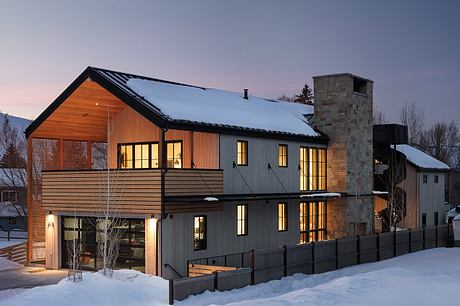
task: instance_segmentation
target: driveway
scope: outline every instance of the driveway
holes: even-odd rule
[[[0,290],[19,288],[29,288],[46,285],[55,284],[66,277],[67,277],[67,270],[45,270],[40,268],[28,267],[24,267],[22,268],[3,271],[0,271]]]

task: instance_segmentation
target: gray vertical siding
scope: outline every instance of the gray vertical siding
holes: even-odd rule
[[[325,147],[320,145],[281,140],[276,140],[265,138],[242,137],[230,135],[224,135],[220,134],[220,163],[221,167],[224,171],[224,193],[252,193],[246,185],[242,177],[243,176],[254,193],[280,193],[285,192],[284,187],[289,192],[299,192],[300,186],[300,174],[298,169],[300,153],[300,146],[312,146]],[[237,169],[233,168],[233,162],[236,162],[237,150],[237,140],[244,140],[248,141],[248,166],[239,166],[238,168],[242,175],[240,175]],[[288,144],[288,168],[278,167],[278,144]],[[271,164],[273,171],[268,169],[268,163]],[[276,175],[280,180],[282,185],[277,181]]]
[[[438,224],[442,224],[445,223],[446,214],[449,209],[449,205],[445,203],[445,172],[424,172],[422,171],[417,173],[417,179],[419,186],[418,191],[419,189],[420,209],[419,214],[420,226],[422,226],[422,214],[426,212],[427,220],[427,226],[431,226],[434,225],[434,213],[438,211]],[[427,183],[423,183],[423,175],[427,175],[428,180]],[[438,175],[439,179],[438,183],[434,183],[434,175]]]
[[[187,269],[186,260],[248,251],[252,249],[259,249],[276,247],[284,245],[296,245],[299,241],[299,206],[300,200],[288,200],[288,231],[279,232],[277,226],[277,201],[272,200],[267,203],[266,201],[254,201],[246,202],[248,206],[248,235],[237,237],[236,232],[236,205],[241,202],[224,203],[224,212],[191,213],[175,214],[172,218],[168,218],[164,221],[163,228],[164,232],[163,255],[164,264],[168,263],[184,276]],[[193,251],[193,217],[199,215],[207,215],[207,250]],[[166,267],[164,278],[175,278],[174,274]]]

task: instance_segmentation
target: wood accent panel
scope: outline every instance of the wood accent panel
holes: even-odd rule
[[[48,211],[73,212],[98,212],[103,211],[107,198],[107,172],[103,171],[65,171],[61,172],[43,172],[43,208]],[[161,175],[159,170],[114,171],[110,175],[111,185],[110,185],[112,204],[116,211],[123,214],[151,214],[160,212],[161,200],[160,196],[161,184]]]
[[[193,157],[196,168],[209,169],[219,169],[219,134],[199,132],[193,132]]]
[[[117,168],[117,144],[122,143],[155,142],[160,142],[160,128],[155,125],[133,109],[128,107],[111,120],[109,126],[108,151],[109,168]],[[196,168],[219,169],[219,135],[214,133],[194,132],[183,130],[166,130],[165,137],[165,141],[182,141],[182,150],[183,168],[192,168],[191,159],[192,161],[192,134],[193,136],[193,155]]]
[[[107,138],[107,122],[109,116],[115,116],[125,109],[127,105],[96,83],[89,80],[87,80],[69,96],[67,100],[62,103],[34,132],[32,136],[38,138],[47,138],[77,140],[87,140],[105,142]]]
[[[165,176],[165,192],[166,196],[193,195],[215,195],[223,193],[223,174],[221,171],[209,170],[199,170],[201,169],[191,170],[169,169],[168,170]]]
[[[203,275],[212,274],[216,272],[220,272],[236,270],[237,269],[236,267],[216,266],[207,265],[199,264],[189,264],[189,268],[188,273],[189,273],[188,277],[195,277]]]
[[[109,133],[107,150],[108,154],[109,166],[111,168],[117,168],[117,144],[122,143],[149,142],[158,141],[160,129],[150,121],[145,118],[137,112],[129,107],[126,108],[115,117],[112,119],[109,125]]]
[[[107,171],[49,171],[43,172],[42,195],[43,209],[47,211],[70,212],[101,212],[105,206],[107,195]],[[146,169],[144,170],[112,170],[110,177],[112,202],[117,211],[124,214],[155,214],[161,212],[161,169]],[[223,172],[214,170],[168,169],[165,175],[165,196],[206,195],[217,195],[223,193]],[[194,204],[180,203],[166,205],[166,212],[173,213],[199,211],[214,211],[223,209],[223,203],[207,202]]]
[[[27,260],[27,250],[28,242],[24,242],[16,244],[3,248],[0,249],[0,257],[2,257],[15,262],[25,265]]]

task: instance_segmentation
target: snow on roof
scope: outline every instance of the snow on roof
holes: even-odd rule
[[[429,169],[438,169],[442,170],[451,169],[448,165],[413,147],[406,144],[396,145],[396,150],[404,154],[409,162],[420,168]]]
[[[309,105],[280,101],[269,100],[253,96],[245,100],[241,93],[232,92],[209,88],[203,88],[157,81],[156,80],[132,78],[128,80],[127,86],[154,106],[160,109],[163,114],[174,120],[179,120],[202,123],[254,129],[276,132],[287,133],[305,136],[321,136],[309,125],[305,115],[313,114],[313,107]]]
[[[0,202],[0,217],[17,217],[21,216],[26,215],[26,211],[25,208],[19,205],[13,204],[10,202]]]
[[[0,186],[7,187],[25,187],[25,186],[27,182],[27,174],[26,169],[16,168],[0,168]]]

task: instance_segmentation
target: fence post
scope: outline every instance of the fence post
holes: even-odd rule
[[[315,274],[315,243],[313,240],[312,245],[312,274]]]
[[[438,227],[436,224],[435,230],[435,234],[436,248],[438,247]]]
[[[212,291],[217,291],[218,289],[218,273],[220,272],[216,271],[214,273],[214,290]]]
[[[169,282],[169,305],[173,305],[174,303],[174,294],[173,289],[174,291],[173,279],[170,279]]]
[[[380,233],[377,233],[377,242],[376,240],[377,244],[377,261],[380,261]]]
[[[423,236],[423,250],[427,249],[426,248],[425,239],[426,241],[425,228],[424,226],[423,228],[423,232],[422,230]]]
[[[396,237],[397,233],[396,229],[395,229],[393,237],[393,254],[395,258],[397,254],[396,250],[397,246],[397,241]]]
[[[7,240],[10,241],[10,232],[8,229],[7,234]]]
[[[360,235],[357,235],[357,264],[360,264],[361,263],[360,258]]]
[[[409,242],[408,240],[409,246],[409,253],[412,253],[411,238],[412,235],[411,228],[409,228]]]
[[[337,270],[339,265],[339,251],[338,244],[338,240],[336,237],[335,242],[335,256],[336,254],[335,259],[335,270]]]
[[[251,275],[251,285],[254,285],[255,283],[255,259],[254,250],[253,248],[250,252],[250,257]]]
[[[284,251],[283,258],[284,271],[283,272],[285,278],[287,275],[287,247],[285,244],[283,247]]]

